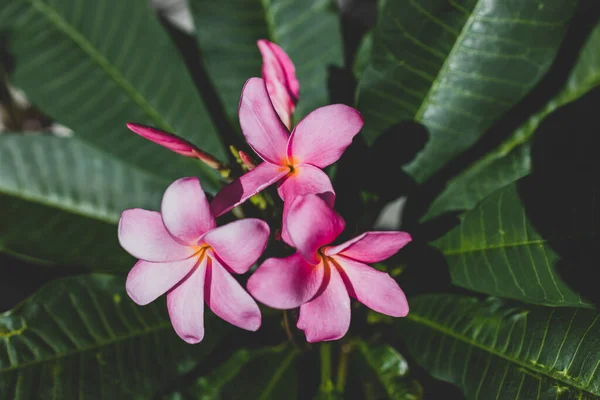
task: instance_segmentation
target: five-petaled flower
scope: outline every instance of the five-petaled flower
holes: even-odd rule
[[[257,44],[263,58],[262,70],[262,74],[269,96],[278,115],[287,128],[291,129],[292,115],[295,109],[295,105],[299,98],[299,83],[296,77],[294,64],[289,57],[278,45],[263,39],[257,41]]]
[[[239,109],[239,118],[242,131],[248,143],[264,162],[228,185],[218,192],[211,204],[213,215],[220,216],[272,184],[279,182],[278,192],[283,201],[287,202],[298,196],[309,194],[322,194],[329,205],[333,205],[335,194],[329,178],[321,169],[337,161],[363,126],[363,119],[357,110],[346,105],[338,104],[321,107],[312,112],[299,122],[290,135],[288,130],[278,117],[272,105],[263,80],[259,78],[249,78],[243,89]]]
[[[393,255],[411,240],[411,236],[404,232],[367,232],[342,244],[334,246],[328,246],[344,229],[345,221],[317,195],[300,196],[291,202],[285,223],[289,234],[290,244],[297,249],[296,253],[286,258],[271,258],[266,260],[249,279],[247,286],[250,293],[259,301],[273,308],[284,309],[301,308],[297,326],[305,332],[307,341],[314,342],[339,339],[347,332],[350,322],[350,295],[373,310],[395,317],[407,316],[408,305],[404,294],[394,279],[386,273],[377,270],[365,264],[381,261]]]
[[[181,338],[189,343],[199,343],[204,335],[204,302],[218,316],[236,326],[253,331],[257,330],[261,323],[261,314],[256,302],[230,274],[230,272],[240,274],[248,271],[265,249],[270,230],[266,222],[256,219],[243,219],[217,228],[198,178],[182,178],[171,184],[164,193],[160,212],[132,209],[124,211],[120,220],[118,234],[121,246],[133,256],[140,259],[129,273],[126,283],[127,292],[134,302],[140,305],[148,304],[166,292],[168,310],[174,329]]]

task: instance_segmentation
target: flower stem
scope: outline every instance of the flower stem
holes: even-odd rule
[[[293,333],[291,329],[289,321],[288,312],[289,311],[285,310],[283,312],[283,319],[285,330],[289,340],[293,346],[297,349],[300,349],[294,338]]]
[[[340,358],[338,366],[337,374],[336,391],[339,393],[344,393],[346,380],[347,369],[349,356],[351,351],[351,344],[347,343],[342,345],[340,349]]]
[[[322,387],[328,387],[331,380],[331,343],[325,342],[320,345],[321,372],[321,383]]]

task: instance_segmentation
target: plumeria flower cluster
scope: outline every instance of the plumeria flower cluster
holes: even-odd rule
[[[249,171],[224,187],[209,203],[198,179],[194,177],[182,178],[172,183],[164,193],[160,212],[135,209],[125,210],[120,218],[118,234],[121,246],[139,260],[127,276],[126,289],[131,299],[139,305],[146,305],[166,293],[169,316],[177,334],[188,343],[198,343],[204,338],[204,303],[223,320],[246,330],[255,331],[261,326],[261,312],[255,300],[276,309],[300,309],[297,327],[305,332],[307,341],[314,342],[339,339],[345,335],[350,325],[350,296],[377,312],[396,317],[407,316],[408,306],[404,293],[394,279],[368,265],[389,258],[412,239],[406,232],[368,232],[339,245],[332,244],[344,230],[345,222],[334,209],[335,193],[329,178],[322,170],[338,160],[364,124],[360,112],[341,103],[322,107],[310,113],[290,131],[294,109],[299,97],[299,85],[293,63],[279,45],[260,39],[258,46],[263,58],[262,78],[250,78],[243,87],[239,108],[240,126],[248,144],[263,161],[256,166],[246,153],[240,152],[240,157]],[[245,274],[264,253],[270,233],[269,225],[260,219],[246,218],[217,227],[215,219],[277,182],[277,191],[283,202],[282,240],[297,250],[290,257],[266,259],[249,278],[246,291],[231,274]],[[223,171],[228,167],[192,144],[172,134],[138,124],[127,124],[132,131],[183,156],[198,158],[212,168]]]

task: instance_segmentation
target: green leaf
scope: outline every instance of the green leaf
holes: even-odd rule
[[[600,336],[600,326],[597,322],[600,316],[597,311],[577,308],[557,308],[513,306],[498,299],[480,300],[465,296],[436,294],[420,296],[411,300],[411,311],[399,326],[408,347],[416,360],[436,378],[455,384],[462,389],[468,399],[496,399],[500,400],[535,399],[596,399],[600,392],[600,352],[597,341]]]
[[[447,162],[469,147],[500,117],[522,98],[539,80],[551,64],[577,2],[573,0],[560,0],[549,2],[513,1],[508,7],[505,0],[462,0],[458,1],[436,0],[424,2],[416,0],[384,1],[373,37],[372,62],[360,79],[358,93],[358,107],[365,118],[364,135],[370,144],[389,126],[405,120],[415,120],[427,126],[430,136],[425,148],[404,169],[419,182],[423,182]]]
[[[48,261],[78,265],[103,271],[126,271],[135,261],[118,245],[116,224],[123,209],[135,207],[158,209],[162,193],[169,182],[132,167],[74,138],[59,138],[48,134],[39,136],[2,134],[0,138],[0,217],[0,249]]]
[[[212,0],[189,0],[194,17],[198,38],[207,70],[221,97],[222,102],[229,116],[237,123],[238,104],[244,82],[250,77],[261,76],[262,60],[256,44],[258,39],[268,39],[280,45],[289,55],[296,67],[296,72],[300,85],[300,99],[293,117],[297,121],[315,108],[328,104],[327,78],[329,65],[343,66],[343,55],[341,33],[339,18],[329,0],[268,0],[258,1],[236,0],[220,0],[217,7]]]
[[[298,385],[295,367],[295,359],[299,352],[285,344],[280,346],[251,350],[242,349],[233,354],[227,361],[217,368],[209,375],[198,379],[188,393],[194,398],[202,400],[223,399],[297,399]]]
[[[530,170],[530,142],[540,123],[553,111],[580,98],[592,89],[600,84],[600,54],[598,50],[600,43],[600,24],[591,34],[582,50],[565,86],[558,95],[551,99],[542,110],[534,115],[509,138],[496,149],[472,165],[462,173],[449,182],[447,187],[431,206],[424,219],[428,219],[447,211],[460,210],[470,210],[480,201],[498,189],[528,174]]]
[[[553,266],[561,258],[550,246],[547,239],[541,236],[529,221],[515,184],[511,184],[490,196],[472,210],[464,214],[460,224],[432,244],[441,250],[448,262],[453,283],[459,286],[496,296],[506,297],[539,304],[559,306],[591,306],[564,283]],[[569,240],[563,237],[559,240]]]
[[[392,347],[388,345],[370,345],[361,341],[356,343],[355,361],[353,371],[355,375],[351,380],[355,380],[361,383],[367,399],[415,400],[422,399],[422,389],[418,383],[408,378],[408,364],[404,357]]]
[[[11,19],[9,41],[10,52],[15,56],[16,68],[11,79],[13,84],[23,89],[31,102],[52,118],[77,132],[78,137],[114,155],[120,159],[170,179],[198,172],[198,163],[175,154],[132,133],[124,125],[129,121],[150,125],[181,135],[206,151],[224,159],[225,153],[213,126],[212,122],[176,49],[158,22],[148,2],[113,0],[94,1],[80,0],[14,0],[0,5],[0,21]],[[213,171],[204,178],[205,186],[213,192],[217,187]]]
[[[17,400],[34,398],[85,399],[146,399],[167,385],[177,376],[188,371],[210,353],[224,332],[224,325],[217,324],[215,317],[207,317],[206,337],[201,344],[193,346],[187,344],[176,335],[169,321],[164,303],[138,307],[126,296],[124,279],[104,275],[86,275],[52,282],[14,309],[0,316],[0,398]]]

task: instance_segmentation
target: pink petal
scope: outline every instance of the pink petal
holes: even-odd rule
[[[195,177],[189,177],[187,178],[182,178],[172,183],[166,190],[163,196],[161,208],[163,221],[165,226],[172,236],[179,240],[182,244],[195,245],[199,237],[216,226],[214,219],[210,211],[209,205],[199,180]]]
[[[208,253],[206,254],[211,260],[207,270],[205,299],[209,307],[215,314],[231,324],[250,331],[255,331],[261,326],[261,315],[257,304],[252,298],[243,288],[225,269],[218,261]]]
[[[230,223],[212,230],[203,237],[201,241],[211,246],[218,259],[235,272],[239,274],[245,273],[257,260],[265,249],[270,231],[269,226],[263,221],[258,219],[250,218]]]
[[[269,52],[276,58],[282,70],[285,77],[286,88],[287,88],[290,94],[296,102],[299,98],[299,94],[300,86],[295,74],[295,67],[292,61],[284,50],[276,44],[263,39],[257,42],[260,51],[263,57]]]
[[[250,78],[246,83],[242,91],[242,95],[240,101],[239,112],[240,125],[247,142],[261,158],[273,164],[284,165],[286,161],[286,151],[289,134],[287,129],[279,118],[274,109],[268,94],[263,80],[259,78]]]
[[[329,275],[329,280],[321,294],[316,298],[300,307],[300,314],[297,327],[305,332],[307,342],[315,342],[339,339],[345,335],[349,328],[351,315],[350,306],[350,300],[342,279],[334,266],[328,267]]]
[[[322,198],[332,207],[335,199],[335,193],[328,175],[318,168],[311,165],[299,165],[294,167],[294,171],[286,176],[280,183],[278,187],[278,192],[281,198],[286,202],[288,202],[299,196],[310,194],[322,194]]]
[[[210,207],[213,215],[217,217],[225,213],[235,207],[241,204],[267,187],[273,184],[289,173],[288,169],[267,162],[263,162],[253,169],[227,185],[218,192],[211,203]]]
[[[288,175],[282,180],[278,186],[278,192],[280,196],[284,201],[283,220],[286,221],[290,202],[296,197],[309,194],[317,194],[333,208],[335,197],[335,193],[329,178],[322,170],[313,166],[305,164],[296,166],[293,173]],[[282,239],[287,243],[293,246],[287,230],[286,224],[282,224]]]
[[[165,132],[155,128],[133,123],[127,123],[126,125],[130,130],[147,139],[181,155],[189,157],[197,157],[193,150],[200,151],[197,147],[185,140],[173,134]]]
[[[351,143],[355,135],[359,132],[363,125],[363,118],[356,109],[340,104],[336,104],[319,108],[307,115],[294,129],[290,137],[287,151],[288,159],[294,164],[311,164],[318,167],[323,168],[333,163],[339,159],[345,150]]]
[[[130,209],[124,211],[119,222],[118,231],[118,236],[120,244],[128,253],[137,258],[152,262],[167,262],[183,260],[193,255],[197,250],[193,247],[185,246],[177,242],[167,231],[163,223],[160,213],[141,209]]]
[[[204,336],[204,291],[207,262],[207,257],[205,256],[198,267],[184,280],[167,294],[167,307],[172,324],[176,332],[182,339],[188,343],[193,344],[200,342]]]
[[[324,265],[313,266],[307,263],[298,253],[285,258],[271,258],[266,260],[249,279],[247,285],[248,290],[254,298],[270,307],[280,309],[290,309],[295,308],[311,300],[315,295],[320,287],[323,280]]]
[[[262,74],[268,92],[274,107],[280,118],[289,129],[291,125],[291,118],[295,108],[295,103],[298,99],[299,91],[299,84],[295,74],[295,68],[292,62],[285,52],[280,47],[275,44],[265,40],[259,40],[257,43],[263,59]]]
[[[314,265],[320,263],[320,257],[317,252],[320,247],[328,244],[335,240],[345,227],[345,223],[342,217],[333,210],[326,202],[316,195],[299,196],[290,203],[287,217],[284,223],[289,234],[289,238],[298,252],[305,260]]]
[[[403,247],[412,240],[410,234],[403,232],[383,231],[379,232],[367,232],[348,241],[339,245],[324,249],[324,254],[329,255],[334,255],[338,254],[350,258],[366,263],[372,263],[381,261],[390,257],[396,253]]]
[[[369,266],[354,260],[341,256],[334,256],[333,260],[340,268],[348,293],[359,301],[375,311],[394,317],[403,317],[407,315],[409,311],[408,303],[403,292],[395,280],[386,273],[377,270]]]
[[[148,304],[172,288],[186,276],[192,269],[199,260],[195,257],[190,258],[180,261],[165,263],[154,263],[141,260],[137,262],[127,276],[126,285],[127,293],[134,302],[139,305],[144,305]]]

